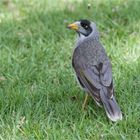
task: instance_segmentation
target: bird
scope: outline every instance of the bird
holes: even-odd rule
[[[102,44],[101,44],[99,32],[96,26],[95,22],[90,21],[86,19],[82,19],[68,25],[67,28],[76,31],[77,35],[77,39],[72,56],[72,66],[75,72],[77,80],[80,85],[80,86],[86,93],[86,94],[82,109],[86,107],[87,101],[89,97],[92,97],[95,102],[96,102],[98,106],[102,106],[105,110],[107,116],[112,122],[116,122],[117,121],[122,120],[122,112],[115,98],[116,94],[115,95],[113,84],[112,67],[111,62]]]

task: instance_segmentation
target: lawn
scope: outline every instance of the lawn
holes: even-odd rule
[[[54,0],[1,0],[0,3],[0,140],[100,140],[139,140],[140,136],[140,11],[140,0],[89,0],[85,1],[79,0]],[[71,58],[76,37],[75,33],[66,29],[67,24],[83,18],[95,21],[100,32],[102,42],[112,63],[116,95],[123,113],[123,120],[119,122],[113,123],[108,120],[103,109],[97,106],[91,98],[85,111],[81,110],[82,105],[84,98],[84,92],[81,90],[76,82],[71,65]],[[89,2],[91,5],[90,9],[86,8]]]

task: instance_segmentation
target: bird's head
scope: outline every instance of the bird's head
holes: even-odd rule
[[[89,20],[83,19],[81,20],[80,20],[68,25],[67,27],[70,29],[75,30],[78,34],[86,37],[95,32],[97,32],[96,26],[94,22],[90,22]]]

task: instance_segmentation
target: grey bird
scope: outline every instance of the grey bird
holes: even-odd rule
[[[100,41],[99,33],[94,22],[89,21],[85,19],[74,22],[67,27],[70,29],[75,30],[78,34],[78,36],[75,49],[74,50],[72,60],[72,65],[76,74],[77,79],[83,90],[87,92],[87,94],[84,102],[83,107],[85,107],[87,101],[87,97],[90,95],[100,107],[102,104],[104,108],[107,116],[111,121],[115,122],[119,120],[122,120],[122,114],[119,106],[115,98],[114,90],[113,86],[112,71],[111,63]]]

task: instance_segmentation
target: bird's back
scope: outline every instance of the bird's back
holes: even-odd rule
[[[96,65],[97,65],[102,62],[104,62],[108,58],[106,54],[105,49],[104,49],[99,41],[100,40],[92,40],[87,38],[87,39],[82,42],[78,44],[74,50],[73,57],[73,61],[78,64],[75,65],[78,65],[79,63],[88,66],[86,67],[90,67]]]

